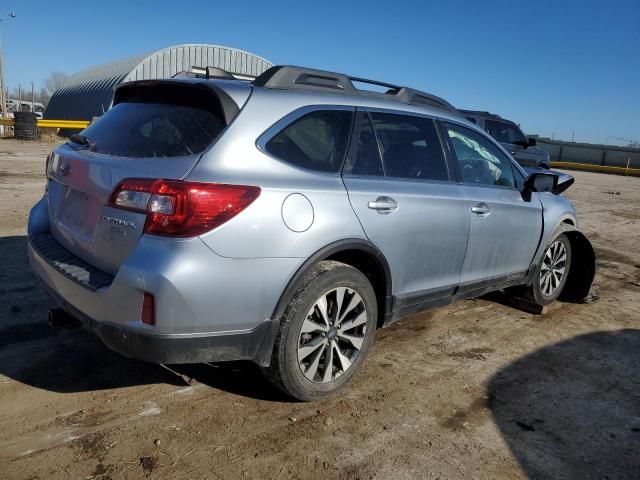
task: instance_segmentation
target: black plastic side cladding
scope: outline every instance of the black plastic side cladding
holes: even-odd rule
[[[393,304],[391,271],[387,262],[382,253],[371,243],[362,239],[343,239],[330,244],[321,249],[309,257],[293,276],[288,283],[274,310],[270,326],[253,361],[264,367],[269,366],[275,339],[279,326],[281,318],[300,281],[313,265],[334,255],[351,250],[360,250],[370,255],[383,273],[385,278],[385,296],[381,303],[383,319],[379,326],[386,325],[391,317]]]
[[[574,303],[580,303],[588,296],[594,279],[596,259],[594,250],[592,245],[585,235],[577,230],[564,231],[571,243],[573,262],[572,260],[567,280],[559,300]]]
[[[302,278],[309,269],[318,262],[331,257],[341,252],[351,250],[360,250],[368,254],[375,259],[377,265],[384,274],[385,280],[386,293],[384,303],[384,314],[390,313],[391,307],[391,300],[392,285],[391,272],[387,262],[383,255],[374,245],[367,241],[362,239],[346,239],[334,242],[321,249],[307,259],[290,280],[280,298],[272,316],[273,319],[278,319],[282,316],[287,305],[297,286],[298,281]]]

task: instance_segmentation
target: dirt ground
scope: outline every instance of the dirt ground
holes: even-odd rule
[[[598,271],[594,288],[599,298],[591,304],[555,304],[547,314],[535,316],[486,299],[469,300],[413,317],[379,332],[365,367],[348,389],[325,401],[308,404],[290,402],[266,383],[255,366],[243,363],[175,367],[177,374],[160,366],[121,358],[81,329],[53,331],[46,326],[46,313],[50,302],[29,272],[26,257],[26,222],[29,209],[44,190],[44,158],[54,144],[0,141],[0,479],[80,478],[85,479],[150,478],[154,479],[313,478],[367,479],[444,478],[508,479],[519,478],[640,478],[640,178],[573,172],[577,183],[567,192],[577,207],[582,228],[597,247]]]

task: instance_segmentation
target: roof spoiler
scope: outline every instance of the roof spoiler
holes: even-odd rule
[[[162,79],[140,80],[123,83],[115,87],[112,105],[114,106],[123,101],[139,89],[154,87],[187,88],[185,89],[201,89],[205,94],[210,93],[213,99],[218,102],[226,121],[227,126],[239,112],[239,107],[233,99],[226,92],[213,82],[195,82],[191,83],[181,82],[177,79],[172,78],[170,79]]]

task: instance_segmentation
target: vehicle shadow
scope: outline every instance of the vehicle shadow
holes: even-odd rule
[[[258,367],[248,362],[232,362],[213,365],[185,365],[165,367],[159,365],[126,358],[108,349],[97,337],[81,328],[67,329],[51,329],[47,323],[47,311],[54,305],[42,287],[30,273],[27,261],[25,236],[0,237],[0,250],[5,258],[5,264],[0,272],[0,374],[25,384],[54,392],[67,393],[119,388],[138,385],[161,384],[184,386],[186,380],[195,380],[211,387],[244,396],[273,401],[287,401],[287,399],[264,379]]]
[[[580,336],[540,349],[504,367],[491,378],[488,385],[489,406],[503,437],[529,478],[580,479],[594,478],[605,479],[640,478],[640,329],[597,332]]]

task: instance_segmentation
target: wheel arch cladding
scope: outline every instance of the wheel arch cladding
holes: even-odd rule
[[[391,284],[389,268],[383,256],[357,248],[338,251],[324,260],[334,260],[351,266],[362,272],[368,279],[372,285],[375,293],[378,307],[378,313],[377,326],[382,327],[385,321],[386,316],[391,310]]]
[[[570,226],[562,231],[570,241],[572,253],[572,259],[566,283],[558,300],[575,303],[579,303],[587,297],[590,291],[595,275],[595,252],[591,243],[583,233],[578,230],[572,229]]]
[[[375,293],[378,306],[378,327],[382,326],[386,318],[391,315],[392,299],[392,281],[390,268],[383,254],[371,243],[362,239],[346,239],[331,243],[310,256],[294,274],[287,284],[273,312],[270,328],[261,345],[254,361],[261,366],[268,367],[270,363],[275,341],[281,318],[301,279],[319,262],[326,260],[332,260],[347,264],[363,272],[372,284]]]
[[[391,309],[392,283],[390,268],[383,254],[371,243],[362,239],[347,239],[334,242],[321,249],[309,257],[290,279],[274,310],[273,319],[279,319],[282,315],[299,282],[314,265],[323,260],[334,260],[351,266],[363,272],[372,284],[377,297],[379,314],[378,324],[381,325],[381,320]]]

